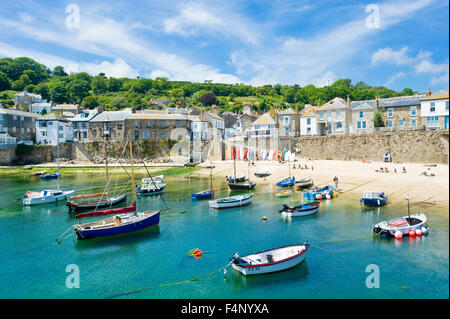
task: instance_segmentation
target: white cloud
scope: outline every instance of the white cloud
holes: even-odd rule
[[[385,84],[386,87],[394,83],[397,80],[406,77],[406,74],[403,72],[400,72],[393,74],[388,80]]]
[[[415,71],[418,73],[440,73],[448,71],[449,65],[448,63],[438,64],[436,64],[427,59],[424,59],[419,62],[415,67]]]

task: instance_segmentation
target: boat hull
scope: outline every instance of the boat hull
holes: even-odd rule
[[[203,192],[195,193],[191,194],[192,199],[200,200],[203,199],[208,199],[212,198],[212,191],[205,191]]]
[[[300,211],[291,211],[293,212],[288,211],[284,211],[283,210],[282,215],[289,217],[299,217],[311,215],[315,214],[318,212],[319,208],[318,207],[310,210]]]
[[[140,188],[137,193],[139,195],[141,195],[148,196],[161,194],[164,190],[166,185],[164,185],[158,188]]]
[[[319,199],[325,199],[332,198],[334,193],[334,191],[333,186],[330,185],[316,191],[307,192],[303,193],[303,198],[306,199],[314,200]]]
[[[380,199],[368,198],[361,198],[361,203],[368,207],[378,207],[385,206],[387,203],[387,198]]]
[[[41,179],[46,179],[44,180],[51,179],[56,179],[58,178],[58,174],[60,178],[60,174],[55,173],[53,174],[47,174],[49,175],[43,174],[41,175]]]
[[[100,229],[82,229],[75,227],[75,232],[79,240],[97,238],[107,237],[128,234],[136,232],[159,224],[160,214],[159,210],[156,212],[151,214],[147,217],[137,222]]]
[[[276,186],[281,187],[292,187],[295,183],[295,177],[291,177],[293,178],[287,178],[277,183],[276,182]]]
[[[251,182],[249,183],[241,183],[243,184],[235,183],[228,183],[229,188],[232,190],[247,190],[254,189],[254,188],[256,184]]]
[[[72,190],[70,191],[62,192],[62,195],[52,196],[37,197],[31,198],[24,198],[23,201],[23,205],[27,206],[34,205],[52,203],[60,201],[66,200],[75,192]]]
[[[66,204],[69,208],[69,213],[96,210],[102,208],[113,207],[122,204],[126,202],[127,196],[128,195],[124,194],[116,197],[111,197],[110,201],[107,200],[99,203],[94,201],[91,201],[87,203],[80,202],[76,203],[68,202]]]
[[[221,199],[212,201],[209,201],[209,204],[210,208],[221,209],[231,208],[245,206],[251,204],[252,200],[253,194],[248,195],[250,196],[236,196],[236,200],[225,201],[221,201]]]
[[[420,229],[424,226],[426,226],[427,219],[424,214],[417,214],[415,215],[411,215],[411,219],[416,219],[417,223],[410,225],[409,223],[397,226],[390,225],[390,223],[397,220],[384,221],[377,224],[373,227],[373,231],[380,234],[384,233],[393,236],[395,235],[395,232],[400,231],[403,236],[408,235],[410,231],[415,231],[416,229]],[[409,217],[405,216],[399,219],[406,219]]]
[[[249,275],[254,275],[270,273],[277,272],[289,269],[294,267],[303,262],[306,256],[306,253],[311,245],[307,244],[304,249],[297,254],[291,257],[276,262],[243,266],[235,263],[231,263],[233,268],[241,273],[246,276]]]

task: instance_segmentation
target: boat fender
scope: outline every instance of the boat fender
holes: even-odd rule
[[[327,194],[324,196],[328,199],[330,199],[332,197],[328,194]]]
[[[416,234],[414,230],[412,230],[409,232],[409,236],[411,237],[415,237],[415,233]]]
[[[394,237],[398,239],[400,239],[404,236],[403,235],[401,231],[397,231],[394,233]]]
[[[416,229],[415,232],[416,236],[421,236],[422,235],[422,231],[420,229]]]
[[[267,218],[268,217],[264,216],[263,215],[262,220],[267,220]]]
[[[322,195],[321,194],[317,194],[316,197],[316,199],[322,199]]]
[[[426,226],[422,226],[421,230],[423,235],[426,235],[428,232],[428,228]]]

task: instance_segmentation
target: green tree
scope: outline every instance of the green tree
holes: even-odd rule
[[[0,71],[0,91],[9,90],[11,87],[11,83],[8,77],[5,73]]]
[[[63,67],[64,66],[57,65],[59,66],[56,66],[53,70],[52,74],[55,76],[68,76],[68,75],[65,71]]]
[[[115,78],[109,78],[107,82],[107,88],[109,92],[118,92],[122,87],[122,83],[119,79]]]
[[[50,98],[53,102],[58,103],[65,103],[69,102],[69,93],[65,82],[63,81],[53,80],[49,82],[48,86]]]
[[[77,79],[72,80],[68,88],[69,94],[72,99],[72,101],[81,104],[82,100],[87,96],[89,95],[90,86],[89,82],[81,78],[77,78]]]
[[[102,76],[96,76],[92,79],[91,83],[91,87],[93,92],[98,95],[98,94],[102,94],[106,92],[107,88],[107,83],[106,79]]]
[[[96,96],[94,96],[90,95],[83,98],[81,105],[86,108],[91,109],[93,109],[99,105],[98,101]]]
[[[28,75],[24,74],[22,75],[21,75],[19,79],[13,82],[11,86],[12,90],[20,91],[24,90],[27,85],[31,84],[31,80],[29,79]]]
[[[374,123],[374,127],[384,127],[385,125],[383,120],[382,111],[384,110],[382,106],[380,109],[379,109],[375,112],[373,121]]]
[[[124,108],[128,107],[128,102],[126,98],[119,96],[118,96],[114,98],[111,103],[112,108],[119,110]]]

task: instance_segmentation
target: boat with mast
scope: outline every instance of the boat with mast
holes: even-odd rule
[[[59,159],[60,155],[59,136],[59,122],[57,121],[57,173],[50,175],[55,175],[57,180],[57,190],[44,190],[40,192],[36,192],[30,191],[25,194],[23,200],[23,205],[25,206],[41,204],[56,202],[60,201],[65,200],[71,196],[74,192],[74,190],[70,190],[62,191],[60,188],[60,175],[61,177],[60,170]]]
[[[214,166],[210,166],[210,189],[208,190],[203,191],[191,194],[192,199],[200,200],[203,199],[214,199],[214,193],[212,179],[212,172],[214,168]]]
[[[249,179],[245,181],[245,175],[243,175],[244,177],[244,181],[242,182],[237,182],[238,180],[236,173],[236,155],[235,153],[233,158],[234,170],[234,178],[232,179],[228,179],[228,185],[231,190],[249,190],[254,188],[256,184],[250,181],[250,159],[248,159],[248,173]]]
[[[292,187],[295,183],[295,177],[292,177],[290,163],[292,155],[296,156],[295,155],[290,153],[288,154],[287,155],[288,159],[289,177],[277,183],[276,182],[276,186],[284,188],[287,187]]]
[[[119,210],[125,210],[126,208],[115,209],[117,212],[116,216],[89,223],[74,225],[74,231],[79,240],[86,239],[115,236],[134,233],[155,226],[159,224],[160,216],[161,211],[169,209],[166,203],[166,209],[161,209],[152,211],[138,212],[134,211],[134,213],[119,213]],[[131,177],[133,197],[133,204],[136,205],[136,196],[133,161],[133,153],[131,137],[131,129],[129,130],[130,140],[130,150],[131,172]]]
[[[69,213],[85,211],[89,211],[96,210],[100,208],[111,208],[117,206],[126,202],[127,198],[127,194],[122,194],[114,196],[110,196],[110,182],[108,164],[108,156],[106,138],[104,141],[105,162],[106,182],[106,193],[102,193],[90,194],[84,195],[72,196],[66,204],[69,209]]]
[[[234,176],[226,176],[227,181],[230,185],[230,183],[236,184],[235,183],[245,182],[247,180],[245,174],[236,174],[236,162],[237,152],[235,144],[235,138],[233,138],[233,142],[232,153],[234,172]]]

